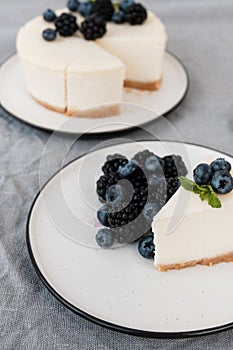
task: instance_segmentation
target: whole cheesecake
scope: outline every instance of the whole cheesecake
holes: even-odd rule
[[[153,13],[148,12],[147,17],[142,25],[131,25],[127,23],[121,25],[110,22],[107,23],[107,33],[101,38],[94,41],[85,40],[79,31],[68,37],[59,36],[52,42],[44,40],[41,33],[48,28],[54,28],[54,24],[46,22],[42,16],[33,19],[24,25],[19,31],[17,37],[17,51],[21,61],[28,90],[36,101],[46,107],[55,111],[67,114],[69,116],[76,115],[82,117],[100,117],[114,115],[119,113],[119,104],[121,100],[124,86],[148,90],[155,90],[159,88],[162,77],[163,61],[167,38],[165,28],[161,21]],[[72,11],[72,15],[76,17],[79,27],[84,19],[80,14]],[[65,8],[56,11],[57,17],[63,13],[71,13]]]

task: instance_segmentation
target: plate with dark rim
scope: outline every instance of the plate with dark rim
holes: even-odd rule
[[[171,53],[166,52],[164,63],[164,71],[163,78],[160,90],[156,91],[141,91],[133,89],[125,89],[123,98],[121,111],[118,116],[101,118],[69,118],[62,114],[47,109],[39,104],[32,98],[27,89],[18,55],[14,55],[7,60],[2,66],[0,70],[0,99],[2,107],[14,116],[26,123],[36,127],[52,131],[56,130],[64,133],[89,134],[107,133],[112,132],[124,131],[134,127],[142,125],[170,112],[182,101],[187,92],[189,84],[189,80],[187,72],[182,62]],[[138,114],[130,107],[133,105],[139,105],[153,110],[155,113],[147,117]]]
[[[232,302],[233,286],[233,263],[222,263],[211,267],[197,266],[177,271],[159,272],[153,267],[153,260],[143,259],[138,252],[136,243],[110,249],[100,249],[95,242],[95,235],[98,228],[95,211],[100,207],[95,190],[95,184],[106,156],[117,152],[130,157],[142,149],[149,149],[159,155],[180,154],[185,162],[191,176],[193,167],[205,159],[224,157],[233,164],[233,158],[219,151],[192,144],[168,141],[141,141],[107,147],[93,151],[71,162],[51,178],[43,187],[35,199],[29,214],[27,226],[27,244],[32,262],[39,277],[51,293],[62,303],[77,314],[91,321],[111,329],[133,335],[148,337],[178,338],[209,334],[231,328],[233,324],[233,306]],[[233,224],[229,222],[230,229]]]

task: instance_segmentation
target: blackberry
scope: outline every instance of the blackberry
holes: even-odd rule
[[[176,177],[172,178],[167,179],[167,201],[173,196],[180,186],[180,182],[178,178]]]
[[[136,176],[129,181],[133,187],[133,194],[131,199],[129,203],[121,203],[113,208],[113,211],[109,215],[109,221],[110,227],[120,227],[128,224],[132,222],[139,217],[143,210],[147,202],[148,196],[148,188],[146,178],[140,168],[141,174]]]
[[[93,5],[93,13],[99,15],[97,16],[101,16],[105,21],[110,21],[114,13],[114,7],[111,1],[112,0],[96,0]]]
[[[119,154],[113,154],[115,155],[110,155],[107,157],[107,161],[105,163],[102,168],[103,173],[107,175],[109,175],[113,173],[116,173],[119,167],[126,164],[128,160],[127,159],[127,158]]]
[[[126,22],[128,22],[132,25],[140,25],[146,20],[147,16],[147,12],[145,8],[139,3],[135,4],[133,4],[126,8],[124,12],[125,12],[125,18]]]
[[[160,177],[158,181],[155,183],[151,182],[149,177],[148,190],[148,202],[155,203],[159,206],[160,210],[162,208],[167,201],[167,185],[166,181],[164,177]]]
[[[81,27],[81,32],[86,40],[95,40],[99,38],[103,37],[106,32],[106,24],[105,20],[101,17],[97,15],[94,14],[94,15],[89,16],[82,22]]]
[[[144,222],[132,222],[127,225],[114,229],[114,233],[115,239],[118,243],[123,244],[127,243],[131,243],[137,240],[144,235],[148,230],[143,223]]]
[[[62,13],[56,20],[55,22],[55,26],[60,35],[66,37],[72,36],[79,28],[78,26],[76,17],[70,14],[66,13]]]
[[[183,161],[181,156],[177,155],[171,155],[169,156],[165,156],[163,159],[164,164],[163,165],[163,169],[165,177],[168,178],[172,177],[173,178],[180,176],[186,176],[187,174],[187,169]]]
[[[108,175],[105,175],[101,176],[97,182],[97,193],[101,199],[106,200],[106,193],[108,188],[113,185],[117,184],[118,180],[119,180],[117,176],[113,174],[112,176]]]

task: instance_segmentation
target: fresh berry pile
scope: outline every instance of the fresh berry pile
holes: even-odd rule
[[[122,243],[130,243],[135,241],[141,237],[151,235],[151,225],[153,218],[177,190],[180,185],[178,177],[187,175],[187,170],[180,156],[172,155],[162,158],[147,149],[134,155],[133,159],[128,159],[124,156],[119,154],[109,155],[106,160],[102,168],[103,174],[98,180],[96,185],[96,189],[100,202],[104,205],[97,211],[97,217],[99,221],[105,228],[100,229],[96,236],[97,243],[103,248],[109,248],[115,242]],[[141,248],[138,248],[142,255],[152,255],[152,253],[142,253],[145,249],[144,245],[150,249],[152,245],[147,242],[148,238],[145,238],[147,243],[139,243]]]
[[[233,179],[230,173],[231,169],[231,164],[223,158],[218,158],[213,161],[210,165],[205,163],[200,164],[194,169],[193,174],[194,181],[199,185],[210,185],[214,191],[219,194],[227,194],[233,190]]]
[[[73,13],[78,12],[84,19],[80,25],[80,31],[86,40],[95,40],[103,37],[107,30],[106,27],[106,22],[111,21],[117,24],[122,24],[126,22],[132,25],[141,25],[147,19],[147,11],[140,3],[136,3],[132,0],[123,0],[116,4],[115,4],[110,0],[94,0],[96,1],[86,0],[82,1],[76,0],[68,0],[67,5],[68,10]],[[77,22],[77,18],[70,13],[63,13],[57,17],[55,12],[48,8],[43,14],[44,20],[51,23],[54,22],[55,26],[55,29],[49,28],[44,30],[42,34],[43,38],[48,41],[54,41],[59,33],[63,37],[71,36],[79,30],[79,26]]]

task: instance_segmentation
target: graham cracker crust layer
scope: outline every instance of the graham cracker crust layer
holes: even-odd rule
[[[120,114],[120,106],[119,104],[115,104],[117,105],[106,106],[90,109],[82,111],[73,111],[71,110],[66,112],[66,115],[70,117],[90,118],[104,118],[109,117],[116,116]]]
[[[69,110],[61,108],[56,107],[42,101],[32,96],[36,102],[48,109],[59,113],[64,114],[69,117],[91,118],[103,118],[108,117],[115,116],[120,114],[120,105],[118,104],[111,105],[94,108],[83,111],[75,110]]]
[[[44,107],[48,109],[62,114],[66,114],[66,109],[61,108],[53,106],[47,103],[42,101],[37,98],[35,98],[32,94],[33,99],[38,103]]]
[[[211,266],[215,264],[226,262],[233,262],[233,252],[228,253],[224,254],[211,258],[205,258],[198,260],[194,260],[179,264],[157,265],[157,269],[160,271],[165,272],[169,270],[179,270],[185,268],[192,267],[196,265],[200,265]]]
[[[152,91],[159,90],[160,88],[162,79],[159,80],[151,82],[142,82],[130,80],[125,80],[124,83],[124,87],[134,88],[136,89],[143,90],[147,90]]]

